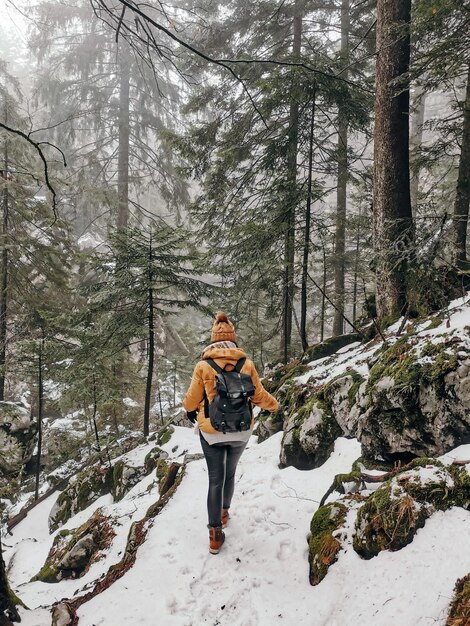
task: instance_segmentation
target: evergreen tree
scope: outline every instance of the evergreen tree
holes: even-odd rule
[[[233,292],[232,307],[249,327],[253,323],[255,299],[262,301],[271,327],[269,333],[282,332],[282,353],[285,360],[291,353],[292,320],[298,284],[303,280],[302,314],[300,326],[295,313],[294,320],[305,347],[306,341],[305,269],[309,259],[299,273],[298,254],[308,251],[304,235],[310,226],[311,213],[306,224],[306,205],[326,195],[328,188],[327,178],[336,162],[337,152],[332,136],[330,109],[346,98],[352,129],[363,128],[367,123],[366,91],[349,91],[344,80],[336,78],[337,63],[326,40],[310,30],[301,39],[300,5],[285,3],[281,9],[267,2],[262,5],[241,2],[223,23],[225,33],[238,32],[244,26],[243,53],[238,49],[236,35],[228,42],[226,51],[216,53],[227,58],[261,58],[267,49],[270,57],[293,63],[296,59],[317,69],[316,73],[297,67],[260,65],[247,63],[244,77],[252,92],[256,93],[256,110],[243,93],[234,89],[232,98],[227,96],[229,85],[225,75],[220,77],[222,88],[206,87],[190,102],[183,113],[205,110],[206,119],[197,121],[190,133],[176,142],[188,163],[187,172],[202,182],[202,192],[192,206],[192,218],[202,222],[201,238],[212,250],[211,268],[220,268],[222,284]],[[316,103],[314,135],[311,128],[314,99]],[[305,15],[308,23],[314,22],[314,13]],[[296,24],[296,47],[294,51],[294,24]],[[220,39],[214,35],[215,45],[220,45]]]
[[[146,377],[143,423],[144,434],[148,436],[156,351],[156,315],[164,317],[182,308],[193,307],[207,311],[204,303],[209,291],[208,286],[196,276],[196,270],[192,268],[195,257],[184,250],[188,242],[184,232],[174,230],[161,221],[143,230],[129,228],[127,232],[117,231],[110,236],[107,253],[97,254],[94,261],[95,277],[88,288],[87,310],[79,327],[85,340],[76,348],[77,362],[81,364],[82,383],[95,392],[94,405],[104,392],[103,384],[111,378],[109,367],[113,370],[120,356],[127,351],[132,351],[132,347],[144,341],[146,346]],[[93,365],[89,358],[95,349],[99,355]],[[98,379],[99,390],[96,396]]]

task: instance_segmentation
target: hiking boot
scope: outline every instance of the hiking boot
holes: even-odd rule
[[[230,517],[229,513],[229,509],[223,508],[221,518],[222,528],[225,528],[228,524]]]
[[[209,527],[209,550],[211,554],[218,554],[225,540],[225,535],[223,531],[221,526],[219,527]]]

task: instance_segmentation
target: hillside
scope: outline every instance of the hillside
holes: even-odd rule
[[[50,534],[49,517],[58,497],[56,493],[33,509],[3,541],[11,586],[30,610],[20,609],[25,626],[49,626],[54,605],[54,626],[64,626],[70,622],[66,605],[80,626],[109,626],[129,624],[190,626],[213,625],[357,626],[371,623],[381,626],[466,625],[469,620],[447,621],[455,583],[469,573],[470,535],[470,464],[457,464],[470,459],[469,442],[447,450],[444,454],[392,469],[391,478],[383,483],[367,482],[384,474],[392,466],[373,469],[366,460],[354,464],[361,455],[361,445],[355,437],[336,436],[331,449],[323,451],[326,460],[307,470],[290,466],[280,469],[279,460],[285,459],[287,432],[279,432],[259,443],[254,435],[240,463],[232,515],[224,547],[218,556],[208,555],[205,502],[208,475],[198,439],[191,429],[175,426],[173,434],[141,445],[120,457],[122,469],[113,471],[112,493],[96,498],[89,506],[73,514]],[[303,405],[312,407],[312,396],[341,374],[358,371],[367,379],[372,368],[365,363],[374,353],[385,354],[397,338],[400,321],[384,333],[388,349],[383,351],[377,338],[366,344],[352,344],[316,361],[303,364],[303,374],[293,368],[290,385],[303,390]],[[445,312],[405,332],[405,339],[416,351],[428,343],[448,345],[452,337],[459,337],[459,357],[465,360],[470,318],[470,296],[453,301]],[[43,567],[55,538],[58,551],[75,534],[75,539],[93,535],[96,550],[76,577],[53,582],[31,581],[42,569],[42,578],[57,576],[53,560]],[[378,495],[388,489],[393,530],[376,551],[369,535],[366,554],[356,538],[364,531],[357,520],[366,520],[365,507],[377,506],[376,515],[388,533]],[[334,527],[318,527],[323,512],[343,511],[341,521],[329,514]],[[317,548],[326,537],[336,548],[327,556]],[[284,403],[285,424],[298,417],[299,410],[289,413]],[[393,501],[410,505],[399,509],[399,518],[393,516]],[[91,529],[96,518],[102,531],[98,539]],[[330,491],[326,504],[312,520],[326,492]],[[314,383],[316,390],[305,395],[305,386]],[[61,563],[63,575],[72,575]]]

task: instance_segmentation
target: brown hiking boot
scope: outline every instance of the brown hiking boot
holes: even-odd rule
[[[230,517],[229,513],[229,509],[223,508],[221,518],[222,528],[225,528],[228,524]]]
[[[222,527],[209,527],[209,550],[211,554],[218,554],[225,540],[225,535],[223,531],[222,532]]]

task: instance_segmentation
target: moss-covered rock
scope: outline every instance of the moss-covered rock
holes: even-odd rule
[[[167,426],[166,428],[158,432],[156,438],[156,442],[158,446],[162,446],[169,442],[173,433],[174,433],[174,428],[171,426]]]
[[[364,408],[358,420],[358,435],[365,455],[371,458],[381,458],[391,461],[399,459],[406,462],[416,456],[428,455],[438,456],[467,440],[470,421],[470,359],[462,349],[462,343],[454,338],[448,338],[440,343],[427,342],[419,351],[415,348],[416,338],[403,337],[377,354],[364,390],[365,400],[363,404]]]
[[[464,468],[456,466],[445,466],[435,459],[421,458],[413,461],[410,469],[399,473],[387,481],[375,491],[358,511],[356,520],[353,546],[360,556],[367,559],[377,555],[382,550],[399,550],[411,542],[418,529],[424,526],[426,520],[435,510],[446,510],[454,505],[470,509],[470,477]]]
[[[111,467],[95,464],[79,472],[64,490],[59,495],[56,502],[49,515],[49,528],[51,533],[69,520],[72,516],[86,508],[101,496],[112,491],[113,481],[113,471]]]
[[[323,506],[318,509],[311,520],[309,542],[309,564],[310,568],[309,575],[310,585],[318,585],[326,575],[330,566],[337,561],[337,556],[341,546],[341,537],[339,531],[344,525],[348,509],[344,503],[334,502]]]
[[[318,467],[326,461],[333,450],[335,439],[342,434],[339,426],[333,416],[329,406],[315,393],[309,401],[291,416],[286,427],[281,447],[280,462],[281,467],[292,465],[297,468],[305,470]]]
[[[65,529],[59,532],[54,539],[53,545],[43,566],[39,572],[32,580],[50,583],[54,583],[66,578],[75,578],[80,577],[87,571],[91,564],[99,558],[100,553],[110,545],[115,534],[107,518],[103,514],[99,508],[83,525],[72,531]]]
[[[302,356],[301,363],[306,364],[319,359],[330,356],[345,346],[355,342],[361,341],[362,337],[357,333],[352,333],[329,338],[322,342],[309,347]]]
[[[470,573],[457,581],[455,586],[446,626],[468,626],[470,623]]]
[[[156,467],[157,463],[159,459],[167,459],[169,454],[158,446],[153,447],[147,454],[144,460],[144,466],[146,474],[148,474],[153,471]]]
[[[112,484],[112,489],[111,491],[115,502],[120,500],[148,473],[145,466],[135,466],[127,464],[122,460],[118,460],[113,467]]]

